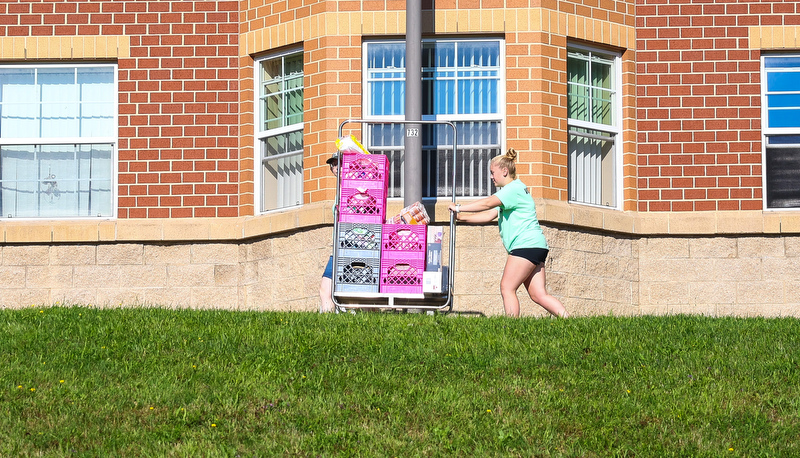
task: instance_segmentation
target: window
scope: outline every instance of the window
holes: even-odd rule
[[[117,141],[117,97],[116,65],[0,65],[0,218],[112,217],[114,212],[113,185],[115,156]]]
[[[266,58],[256,62],[256,81],[258,81],[258,94],[256,130],[257,146],[260,159],[260,211],[263,212],[302,204],[303,194],[303,59],[302,52],[293,52]]]
[[[764,173],[765,203],[767,208],[800,208],[800,54],[792,55],[762,55],[762,115],[765,174]]]
[[[489,160],[500,153],[502,144],[504,95],[503,72],[503,41],[498,39],[441,40],[422,40],[422,112],[424,120],[449,121],[455,123],[458,154],[453,154],[453,131],[449,125],[422,125],[423,197],[451,196],[452,187],[452,166],[456,167],[455,192],[457,196],[487,196],[494,190],[488,172]],[[364,52],[365,110],[367,118],[389,121],[404,119],[405,84],[405,41],[376,41],[365,43]],[[388,197],[402,197],[403,171],[404,124],[373,124],[366,127],[365,146],[372,152],[386,154],[390,162],[390,177]]]
[[[619,81],[619,57],[611,54],[577,46],[569,46],[567,56],[568,90],[567,99],[568,107],[569,151],[568,168],[569,198],[571,202],[618,208],[619,166],[617,140],[621,115]]]

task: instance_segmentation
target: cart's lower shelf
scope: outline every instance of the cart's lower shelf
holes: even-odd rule
[[[405,294],[383,293],[352,292],[336,292],[333,294],[337,297],[358,298],[367,298],[371,299],[380,298],[393,298],[416,299],[423,299],[427,296],[424,294]]]
[[[416,294],[382,293],[352,292],[334,292],[333,294],[335,299],[347,299],[347,303],[342,305],[347,308],[405,308],[414,309],[430,309],[434,310],[449,307],[449,297],[440,293]]]

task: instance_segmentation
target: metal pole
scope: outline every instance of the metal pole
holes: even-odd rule
[[[422,200],[422,150],[421,125],[412,122],[422,120],[422,78],[421,74],[422,58],[421,33],[421,0],[406,0],[406,44],[405,59],[406,63],[405,84],[405,117],[404,162],[404,205],[406,206]]]

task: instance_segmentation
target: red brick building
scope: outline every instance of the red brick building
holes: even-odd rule
[[[118,104],[115,180],[114,216],[120,218],[228,217],[239,215],[239,76],[238,67],[239,2],[233,1],[189,2],[93,2],[25,2],[0,3],[5,64],[44,63],[55,64],[106,62],[116,65]]]
[[[0,3],[0,194],[4,285],[0,285],[0,303],[7,306],[52,302],[151,303],[177,306],[315,310],[319,274],[329,252],[335,182],[325,164],[343,120],[368,119],[374,123],[347,125],[373,152],[387,154],[393,164],[389,206],[399,206],[402,192],[402,131],[393,121],[403,120],[405,2],[381,1],[86,1],[7,1]],[[423,133],[424,197],[435,220],[447,225],[448,194],[465,200],[493,192],[485,170],[488,159],[512,146],[521,153],[517,171],[533,193],[552,249],[548,263],[551,290],[577,313],[623,313],[796,314],[800,181],[800,21],[796,2],[452,1],[423,4],[423,116],[456,124],[458,151],[452,151],[453,133],[428,127]],[[458,228],[454,309],[498,313],[499,258],[495,226]],[[745,266],[758,273],[745,288],[739,275]],[[450,184],[447,171],[456,164],[458,181]]]
[[[765,208],[762,176],[764,172],[762,158],[762,66],[760,60],[763,52],[771,52],[775,49],[797,49],[796,31],[800,23],[796,2],[723,2],[719,3],[685,2],[645,2],[637,6],[637,109],[638,207],[639,211],[680,211],[759,210]],[[793,37],[791,43],[761,43],[761,33],[778,34],[776,38]]]

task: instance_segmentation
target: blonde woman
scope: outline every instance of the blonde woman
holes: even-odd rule
[[[527,188],[516,176],[515,161],[518,153],[513,149],[509,149],[506,154],[494,157],[490,163],[490,176],[498,190],[494,195],[466,204],[449,204],[449,210],[454,213],[456,220],[471,223],[486,223],[498,218],[499,230],[505,248],[508,254],[500,286],[506,316],[520,317],[520,306],[516,293],[520,285],[524,285],[531,299],[554,316],[565,318],[569,315],[562,303],[546,291],[545,262],[549,249],[536,215],[535,204]]]

